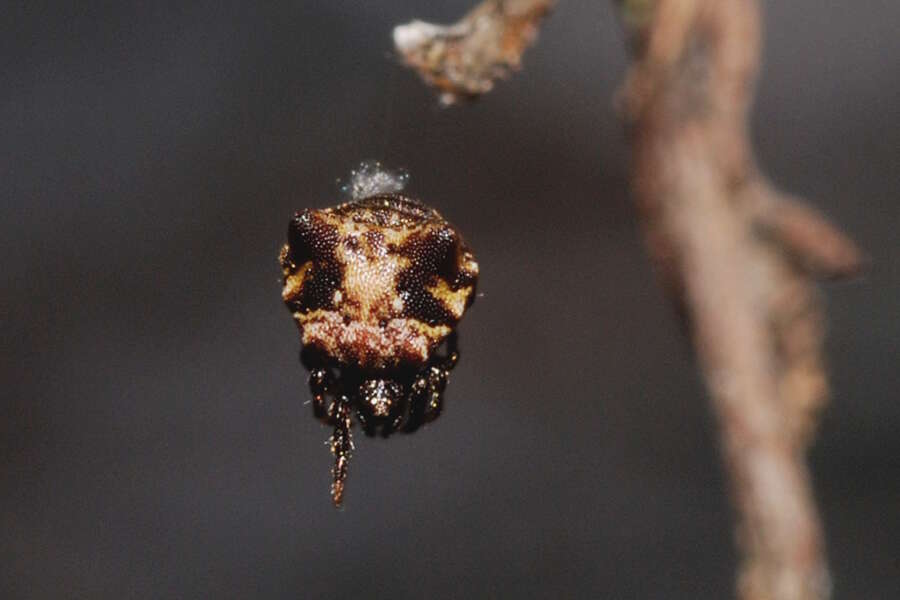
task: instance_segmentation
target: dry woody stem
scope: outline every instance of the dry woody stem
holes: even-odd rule
[[[443,26],[417,21],[395,27],[393,34],[395,46],[406,64],[416,69],[425,82],[439,90],[443,104],[451,104],[461,99],[474,97],[492,90],[495,80],[502,78],[520,67],[522,53],[535,39],[538,26],[555,4],[555,0],[489,0],[479,5],[453,25]]]
[[[759,64],[762,25],[757,0],[625,0],[618,3],[630,40],[632,64],[618,99],[629,130],[632,147],[632,186],[648,249],[667,290],[686,319],[719,426],[723,456],[738,517],[737,540],[741,561],[736,593],[744,600],[821,600],[831,595],[822,529],[804,456],[829,389],[822,356],[823,312],[814,279],[849,277],[860,269],[861,255],[855,244],[808,205],[775,189],[757,169],[749,139],[747,122]],[[489,65],[517,66],[522,52],[535,35],[534,27],[552,6],[553,2],[487,0],[454,26],[442,28],[414,22],[417,33],[394,31],[399,49],[426,81],[455,97],[488,91],[497,73]],[[489,18],[489,27],[474,24]]]
[[[829,597],[830,589],[822,530],[804,456],[828,390],[822,356],[823,316],[813,277],[845,277],[858,271],[861,255],[852,242],[809,207],[776,191],[758,171],[749,142],[747,119],[759,63],[761,33],[759,8],[756,0],[659,0],[644,22],[633,29],[633,62],[622,96],[633,143],[633,186],[649,249],[676,301],[682,303],[719,425],[724,458],[739,519],[737,539],[742,558],[737,594],[744,599],[819,599]]]

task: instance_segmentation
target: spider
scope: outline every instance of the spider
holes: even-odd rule
[[[378,178],[373,185],[354,174],[353,188],[355,199],[332,208],[304,210],[294,215],[288,229],[288,242],[280,252],[284,288],[281,294],[300,330],[302,343],[301,362],[310,370],[309,383],[315,416],[334,427],[329,446],[335,458],[331,496],[336,507],[341,505],[353,443],[351,435],[352,415],[356,415],[365,434],[387,436],[396,431],[411,432],[439,416],[449,373],[458,360],[456,325],[474,300],[479,268],[471,251],[456,230],[439,213],[419,201],[398,193],[390,173],[378,170],[367,173],[365,164],[361,173]]]

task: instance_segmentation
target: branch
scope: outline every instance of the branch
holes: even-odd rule
[[[826,599],[830,590],[822,531],[803,455],[828,392],[822,356],[823,314],[812,277],[845,277],[859,271],[861,254],[851,241],[808,206],[777,191],[758,173],[747,133],[747,117],[759,63],[760,19],[756,0],[657,0],[656,11],[632,30],[634,61],[623,96],[632,131],[634,189],[652,254],[689,318],[697,353],[720,426],[724,457],[740,518],[738,542],[743,556],[738,592],[743,599]]]
[[[632,141],[633,189],[649,251],[668,290],[686,317],[719,426],[725,464],[739,517],[738,544],[742,559],[737,591],[743,600],[822,600],[831,594],[823,537],[804,456],[829,389],[822,357],[823,311],[813,279],[845,277],[858,273],[863,259],[855,244],[809,206],[774,189],[756,167],[746,124],[758,69],[761,32],[758,0],[618,0],[630,38],[633,61],[620,98]],[[484,65],[516,65],[524,43],[515,44],[515,59],[500,60],[497,41],[521,22],[501,10],[504,2],[487,0],[458,24],[410,44],[413,34],[395,30],[398,47],[429,83],[456,97],[489,91],[493,71]],[[543,7],[542,17],[550,3],[522,1],[518,4]],[[531,19],[527,36],[530,41],[536,19]],[[491,24],[479,29],[482,17]]]
[[[415,69],[427,83],[441,91],[441,99],[444,104],[451,104],[463,98],[472,98],[492,90],[495,80],[508,76],[509,72],[520,68],[523,51],[535,40],[538,26],[555,4],[557,0],[486,0],[456,23],[447,27],[418,21],[395,27],[393,35],[395,45],[407,65]]]

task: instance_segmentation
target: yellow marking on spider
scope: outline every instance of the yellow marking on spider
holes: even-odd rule
[[[438,279],[437,284],[425,288],[435,299],[439,300],[452,315],[457,319],[461,318],[465,310],[467,302],[473,291],[472,285],[453,290],[444,279]]]

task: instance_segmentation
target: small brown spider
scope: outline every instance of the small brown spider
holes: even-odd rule
[[[309,381],[315,415],[335,428],[330,443],[334,457],[332,497],[336,507],[342,503],[348,461],[353,447],[351,436],[351,414],[355,412],[367,436],[380,430],[384,437],[397,430],[410,432],[439,416],[449,372],[458,360],[454,329],[475,296],[479,265],[458,232],[440,214],[418,201],[395,192],[377,192],[322,211],[310,209],[297,213],[289,224],[288,239],[280,254],[284,285],[282,297],[298,325],[303,345],[301,360],[310,371]],[[353,182],[357,194],[372,190]]]

